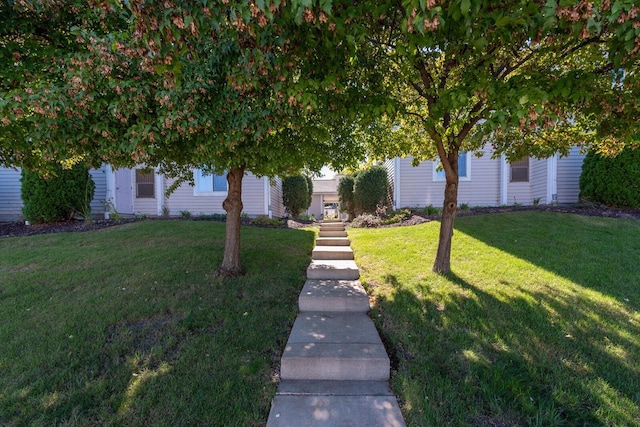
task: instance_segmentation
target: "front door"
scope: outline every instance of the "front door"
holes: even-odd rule
[[[115,171],[115,205],[116,211],[120,214],[134,214],[133,197],[133,181],[132,177],[133,173],[132,169],[120,169]]]

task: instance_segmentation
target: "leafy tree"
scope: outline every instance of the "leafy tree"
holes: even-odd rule
[[[95,184],[86,167],[81,163],[77,163],[68,169],[59,164],[53,165],[51,175],[43,178],[36,172],[31,172],[27,170],[22,170],[21,185],[21,195],[23,202],[23,214],[25,219],[33,223],[42,223],[72,220],[76,214],[84,216],[86,220],[91,213],[90,204],[94,196]]]
[[[344,175],[340,180],[338,184],[339,207],[339,211],[348,213],[352,218],[356,216],[355,208],[354,191],[354,179],[353,175]]]
[[[621,0],[603,1],[552,1],[508,0],[497,3],[456,0],[450,2],[409,0],[355,4],[337,12],[349,17],[350,31],[366,33],[357,54],[374,58],[378,69],[386,70],[386,83],[395,92],[396,108],[385,119],[362,130],[374,157],[390,157],[412,155],[415,161],[440,159],[446,176],[445,194],[438,248],[433,270],[442,273],[450,272],[450,254],[458,191],[458,158],[461,150],[474,151],[490,143],[497,157],[504,153],[510,160],[528,155],[546,158],[556,152],[566,154],[572,145],[592,148],[607,155],[613,155],[626,145],[637,146],[632,138],[640,131],[639,94],[640,7],[634,2]]]
[[[640,150],[633,150],[627,148],[614,158],[603,156],[593,151],[588,153],[583,163],[580,181],[580,198],[584,200],[602,203],[611,206],[627,208],[640,208]]]
[[[282,182],[283,204],[294,218],[299,216],[301,212],[309,208],[311,200],[308,183],[308,176],[297,175],[296,176],[286,177]]]
[[[366,213],[375,213],[377,208],[386,204],[388,193],[388,177],[386,169],[381,166],[372,166],[372,167],[359,173],[354,180],[354,197],[355,211],[357,214]]]
[[[240,226],[242,179],[247,171],[259,176],[290,175],[305,167],[312,171],[329,162],[339,169],[361,154],[349,138],[350,126],[375,99],[377,90],[370,84],[368,97],[347,78],[343,84],[327,72],[327,51],[346,75],[362,66],[349,60],[355,43],[329,49],[317,35],[331,32],[330,2],[313,9],[297,3],[231,1],[208,6],[200,2],[123,2],[112,0],[86,2],[70,1],[62,9],[57,3],[32,0],[3,4],[1,20],[12,24],[0,30],[2,48],[0,108],[0,162],[43,171],[51,161],[81,157],[95,165],[105,161],[116,166],[155,165],[178,183],[193,180],[191,169],[227,170],[228,196],[222,205],[228,214],[224,257],[217,273],[224,275],[241,275],[240,248]]]

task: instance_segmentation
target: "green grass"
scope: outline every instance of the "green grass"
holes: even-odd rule
[[[214,277],[214,270],[221,261],[225,227],[222,223],[182,221],[145,221],[93,232],[0,239],[0,425],[214,425],[237,426],[264,425],[275,390],[280,357],[296,313],[298,295],[303,284],[315,236],[312,231],[252,228],[242,228],[242,256],[246,277],[222,280]]]
[[[640,426],[640,222],[537,212],[522,212],[457,218],[453,246],[451,275],[441,276],[431,273],[438,237],[438,221],[411,227],[378,229],[352,229],[349,233],[363,281],[376,302],[372,315],[388,348],[393,364],[392,382],[409,426],[553,426]]]

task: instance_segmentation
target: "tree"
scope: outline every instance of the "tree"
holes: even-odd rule
[[[416,0],[379,2],[369,9],[362,7],[357,14],[351,9],[351,26],[361,28],[367,35],[358,54],[376,58],[378,66],[388,70],[386,83],[394,88],[397,113],[366,129],[372,155],[380,157],[413,156],[415,161],[439,159],[446,175],[445,194],[437,254],[433,270],[442,274],[450,271],[450,256],[458,190],[458,158],[461,150],[473,151],[491,143],[496,156],[504,153],[508,159],[517,159],[527,155],[546,157],[558,152],[566,154],[571,146],[591,147],[601,153],[613,155],[626,145],[637,147],[633,137],[640,131],[639,96],[640,7],[631,1],[545,1],[511,0],[491,2]]]
[[[311,203],[307,177],[302,175],[295,175],[297,176],[286,177],[282,183],[283,203],[293,218],[298,217],[302,211],[308,209]]]
[[[312,9],[296,2],[286,7],[277,2],[228,2],[216,6],[193,2],[122,2],[115,0],[84,2],[70,2],[62,12],[57,4],[33,0],[3,6],[2,13],[14,25],[0,30],[0,40],[14,52],[2,57],[1,80],[5,83],[0,94],[0,162],[43,171],[51,161],[80,158],[95,165],[105,161],[116,166],[157,165],[166,175],[177,178],[176,184],[193,179],[192,168],[227,172],[228,196],[222,205],[227,212],[225,251],[218,273],[222,275],[242,274],[240,258],[240,226],[242,179],[247,171],[259,176],[290,175],[304,168],[318,171],[325,162],[339,168],[361,154],[346,136],[353,120],[364,116],[349,105],[363,106],[375,99],[375,87],[371,86],[371,97],[363,97],[361,90],[342,83],[327,72],[327,52],[346,69],[357,69],[359,64],[347,61],[355,44],[328,49],[318,34],[330,34],[329,3]]]

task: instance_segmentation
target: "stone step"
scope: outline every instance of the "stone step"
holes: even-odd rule
[[[385,381],[347,381],[325,380],[290,380],[286,381],[281,381],[278,386],[277,394],[283,396],[335,395],[338,396],[361,396],[365,395],[372,396],[395,396],[390,387],[389,383]]]
[[[359,277],[359,270],[354,260],[312,260],[307,269],[307,279],[342,280],[357,280]]]
[[[266,427],[347,427],[360,426],[375,427],[379,426],[390,427],[406,427],[405,423],[395,396],[358,395],[276,395],[273,401]]]
[[[370,308],[368,296],[364,289],[359,281],[351,280],[307,280],[304,285],[299,297],[299,308],[301,312],[312,311],[335,312],[368,312]]]
[[[300,313],[295,322],[281,360],[280,376],[282,380],[327,380],[388,381],[390,374],[389,359],[372,320],[365,313],[333,313],[306,312]]]
[[[347,232],[342,230],[326,230],[326,231],[321,229],[319,232],[319,237],[347,237]]]
[[[317,260],[353,260],[354,256],[353,251],[350,246],[316,246],[312,252],[312,259]]]
[[[346,237],[318,237],[316,240],[316,246],[350,246],[350,240]]]

